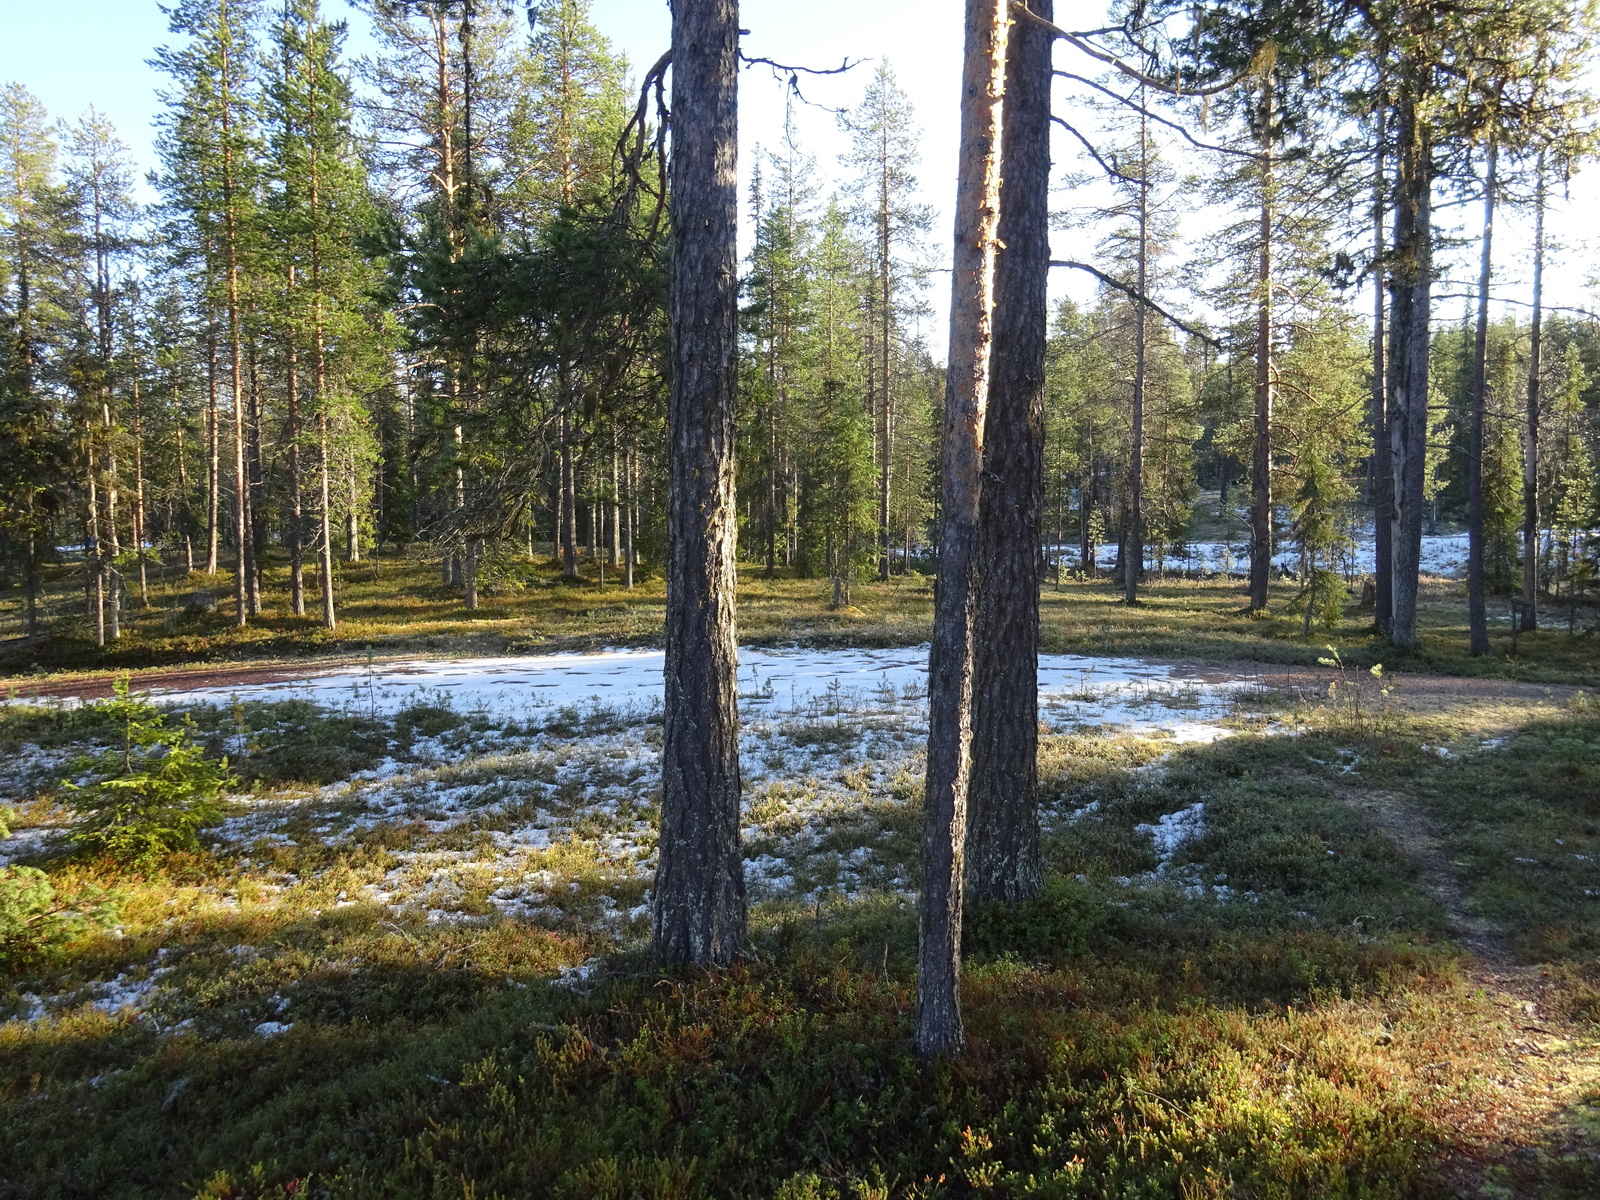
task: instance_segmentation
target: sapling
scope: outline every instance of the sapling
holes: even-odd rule
[[[153,704],[131,694],[127,676],[116,681],[113,698],[101,704],[101,710],[121,732],[120,744],[95,755],[81,757],[70,764],[71,778],[64,782],[79,818],[71,835],[77,848],[124,862],[145,862],[173,852],[198,849],[197,831],[221,816],[221,793],[236,782],[229,772],[227,758],[207,758],[203,747],[192,742],[193,726],[187,718],[181,726],[168,727],[165,715]]]
[[[97,904],[86,910],[62,901],[45,872],[32,867],[0,866],[0,966],[27,959],[66,940],[91,923],[108,925],[114,920],[115,906],[103,896]],[[11,809],[0,807],[0,839],[9,836],[8,820],[15,814]]]

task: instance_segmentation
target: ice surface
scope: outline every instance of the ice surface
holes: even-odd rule
[[[641,717],[660,710],[664,656],[661,651],[611,650],[598,653],[498,658],[422,660],[313,672],[298,680],[183,690],[150,689],[151,697],[172,704],[304,699],[330,707],[387,715],[417,704],[446,703],[459,712],[483,712],[502,720],[542,718],[564,707],[600,708]],[[1044,654],[1039,659],[1041,715],[1050,724],[1065,729],[1102,725],[1171,736],[1180,741],[1205,741],[1220,735],[1231,694],[1250,681],[1210,682],[1167,666],[1130,659]],[[742,649],[739,672],[741,714],[747,721],[791,715],[818,717],[867,709],[895,710],[923,704],[927,690],[927,646],[901,649]]]
[[[1247,575],[1249,568],[1249,546],[1246,540],[1235,542],[1193,542],[1177,551],[1168,550],[1162,557],[1147,551],[1147,567],[1152,571],[1162,567],[1171,572],[1207,572],[1239,576]],[[1420,569],[1423,574],[1451,578],[1464,578],[1468,549],[1467,534],[1425,535],[1422,539]],[[1355,546],[1344,548],[1332,565],[1334,569],[1369,575],[1375,568],[1375,548],[1369,535],[1357,539]],[[1299,548],[1286,540],[1273,559],[1274,566],[1298,572],[1302,560]],[[1115,564],[1117,547],[1113,544],[1096,546],[1096,566],[1107,570]],[[1061,556],[1065,567],[1077,566],[1079,558],[1079,546],[1054,546],[1050,552]]]

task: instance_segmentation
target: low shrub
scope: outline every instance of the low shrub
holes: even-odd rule
[[[96,755],[80,757],[70,764],[71,777],[63,783],[78,817],[70,836],[79,850],[128,863],[152,861],[172,852],[198,850],[198,830],[221,817],[220,796],[234,782],[225,759],[207,758],[203,747],[192,741],[192,724],[169,728],[164,714],[155,706],[131,694],[127,677],[117,680],[114,697],[98,706],[120,734],[120,743]]]

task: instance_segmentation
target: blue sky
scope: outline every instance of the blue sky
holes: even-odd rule
[[[750,31],[744,47],[752,55],[817,66],[836,66],[842,58],[889,58],[924,127],[923,201],[940,213],[934,226],[936,257],[944,257],[954,170],[960,46],[960,0],[867,3],[862,0],[743,0],[741,20]],[[73,119],[92,104],[111,116],[144,169],[154,165],[152,124],[163,79],[145,62],[169,36],[158,0],[0,0],[0,81],[20,81],[42,99],[53,115]],[[1574,181],[1571,200],[1550,220],[1550,228],[1565,244],[1548,271],[1549,301],[1556,304],[1592,305],[1594,211],[1600,210],[1600,169],[1592,167]],[[670,26],[666,0],[594,0],[594,20],[638,69],[654,60],[668,44]],[[748,169],[757,140],[773,141],[784,120],[784,87],[761,68],[746,71],[741,86],[742,167]],[[1497,241],[1498,290],[1521,295],[1527,273],[1527,220],[1507,213]],[[837,178],[836,156],[844,144],[831,114],[818,108],[801,108],[798,117],[801,135],[825,179]],[[822,105],[847,106],[856,101],[871,69],[870,63],[844,77],[807,81],[807,95]],[[349,15],[354,55],[368,48],[363,21],[345,0],[325,0],[329,12]],[[1061,257],[1092,257],[1092,236],[1057,233],[1056,254]],[[929,292],[934,312],[925,325],[931,341],[938,342],[944,299],[937,284]],[[1054,290],[1086,297],[1091,289],[1083,278],[1060,278]],[[1087,0],[1078,16],[1090,21],[1101,7],[1097,0]],[[1475,210],[1452,209],[1448,215],[1475,221]],[[1204,229],[1204,214],[1189,221],[1190,229]],[[1467,279],[1473,272],[1464,264],[1451,274]]]

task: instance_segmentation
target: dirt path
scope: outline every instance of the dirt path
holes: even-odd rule
[[[1207,683],[1253,678],[1263,690],[1282,692],[1311,699],[1327,699],[1330,684],[1337,684],[1346,694],[1359,687],[1364,701],[1378,702],[1383,687],[1390,688],[1389,703],[1398,708],[1421,713],[1436,712],[1478,701],[1563,704],[1584,689],[1576,686],[1420,673],[1390,672],[1380,681],[1364,671],[1240,661],[1220,663],[1198,661],[1179,665]]]
[[[1553,1164],[1591,1170],[1600,1195],[1600,1132],[1585,1102],[1600,1092],[1600,1045],[1591,1026],[1568,1017],[1549,970],[1517,963],[1508,948],[1505,929],[1475,912],[1434,821],[1406,797],[1394,791],[1337,787],[1334,794],[1395,841],[1419,869],[1419,881],[1438,901],[1455,928],[1458,942],[1473,955],[1465,971],[1466,986],[1491,1008],[1495,1043],[1480,1047],[1485,1058],[1496,1062],[1496,1073],[1475,1079],[1477,1091],[1460,1128],[1461,1142],[1444,1164],[1445,1177],[1459,1196],[1485,1199],[1542,1195],[1541,1180]]]

